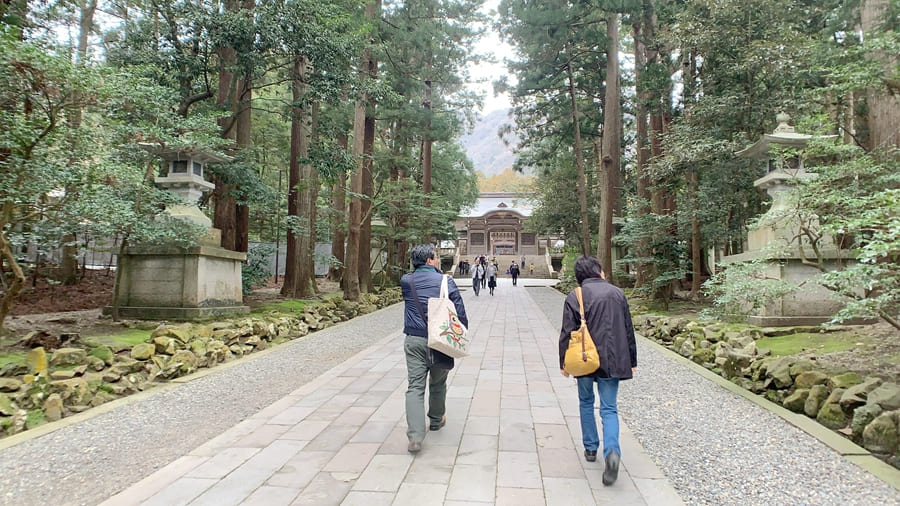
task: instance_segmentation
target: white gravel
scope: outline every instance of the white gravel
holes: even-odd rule
[[[619,396],[619,415],[687,504],[708,505],[745,504],[788,505],[879,505],[900,504],[900,492],[842,457],[829,447],[767,410],[719,386],[657,350],[638,340],[638,369],[633,380],[621,382]],[[557,328],[561,323],[563,295],[555,290],[545,288],[528,291]],[[622,455],[626,468],[628,456]]]

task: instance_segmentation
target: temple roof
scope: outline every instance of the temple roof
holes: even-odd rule
[[[474,218],[486,216],[488,214],[500,211],[512,212],[524,217],[532,216],[533,206],[528,198],[520,194],[509,192],[485,192],[481,193],[474,207],[467,209],[463,209],[460,214],[460,218]]]

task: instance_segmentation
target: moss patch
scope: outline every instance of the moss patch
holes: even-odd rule
[[[303,312],[305,308],[315,304],[316,301],[296,299],[290,299],[292,300],[287,300],[264,304],[257,307],[252,310],[251,313],[266,313],[270,312],[287,313],[299,313]]]
[[[147,342],[153,330],[136,329],[125,329],[119,332],[111,334],[98,336],[84,336],[83,341],[93,347],[101,345],[105,345],[109,346],[115,350],[126,348],[130,348],[137,344]]]
[[[22,352],[20,353],[8,353],[0,354],[0,368],[8,364],[25,365],[26,352]]]
[[[757,341],[757,347],[771,350],[773,355],[778,356],[794,355],[806,350],[810,350],[820,353],[829,353],[848,350],[854,348],[859,340],[859,336],[852,336],[845,333],[799,333],[782,336],[762,338]]]

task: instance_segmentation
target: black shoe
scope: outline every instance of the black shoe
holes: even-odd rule
[[[620,460],[618,452],[612,451],[605,457],[605,469],[602,476],[602,484],[606,486],[612,485],[616,481],[617,477]]]
[[[447,417],[443,416],[440,421],[436,423],[432,422],[429,427],[430,432],[431,431],[437,431],[441,429],[446,423],[446,418]]]
[[[596,461],[597,451],[595,450],[587,450],[587,448],[584,452],[585,459],[589,462],[594,462]]]

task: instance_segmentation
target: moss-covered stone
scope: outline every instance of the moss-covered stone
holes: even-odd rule
[[[808,389],[815,385],[823,385],[828,381],[828,377],[824,372],[809,370],[796,376],[794,381],[796,388],[801,388]]]
[[[50,365],[54,367],[61,367],[73,365],[79,365],[84,364],[87,356],[86,350],[79,348],[60,348],[54,351],[50,360]]]
[[[105,345],[100,345],[90,349],[89,354],[91,356],[102,360],[105,364],[110,365],[114,362],[114,354],[112,350],[109,346]]]
[[[867,404],[875,404],[880,405],[883,410],[887,411],[891,411],[900,409],[900,385],[890,382],[883,384],[868,394],[867,400]]]
[[[875,418],[863,431],[863,446],[870,451],[877,453],[890,454],[896,453],[900,448],[900,431],[898,431],[897,419],[900,412],[896,411],[883,413]]]
[[[766,379],[772,382],[776,388],[781,389],[790,388],[793,384],[793,379],[790,373],[790,367],[794,360],[790,357],[780,357],[773,360],[767,364],[766,375]]]
[[[786,409],[796,413],[800,413],[804,412],[806,400],[809,398],[809,389],[798,389],[790,395],[784,400],[783,405]]]
[[[816,419],[819,423],[831,429],[835,430],[845,428],[849,421],[847,416],[843,411],[838,403],[830,403],[826,402],[821,407],[817,414]]]
[[[847,388],[839,401],[843,410],[848,413],[852,413],[854,409],[865,404],[868,394],[882,384],[882,379],[875,377],[868,377],[861,383]]]
[[[155,344],[151,343],[139,343],[133,347],[130,354],[131,358],[141,361],[142,360],[149,360],[156,352],[156,348]]]
[[[714,351],[710,348],[699,348],[694,351],[692,357],[691,355],[691,360],[698,364],[711,363],[715,360],[715,355]]]
[[[801,360],[794,363],[790,366],[790,373],[793,378],[795,378],[803,373],[815,370],[817,366],[813,362],[805,360]]]
[[[829,379],[829,385],[832,389],[841,388],[845,389],[863,382],[863,378],[857,374],[852,372],[849,372],[834,376]]]
[[[11,398],[6,394],[0,392],[0,415],[7,416],[12,416],[17,410],[17,406],[13,402]]]
[[[879,405],[875,404],[862,406],[854,410],[851,422],[851,429],[854,439],[859,440],[862,436],[863,430],[878,416],[884,411]]]

